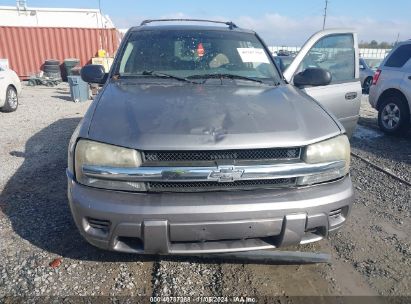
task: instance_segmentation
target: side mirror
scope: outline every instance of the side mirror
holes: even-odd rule
[[[82,68],[81,71],[81,77],[85,82],[90,83],[104,84],[107,79],[108,74],[105,71],[104,67],[101,65],[96,65],[90,64],[92,65],[87,65]]]
[[[331,73],[327,70],[320,68],[308,68],[303,71],[295,75],[293,81],[295,86],[299,87],[306,86],[324,86],[330,84],[332,77]]]
[[[362,71],[363,70],[366,68],[361,64],[360,63],[359,67]]]

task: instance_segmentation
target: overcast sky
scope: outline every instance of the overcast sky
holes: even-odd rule
[[[110,16],[118,28],[126,28],[138,24],[141,20],[149,18],[183,17],[231,20],[242,27],[256,30],[269,45],[279,45],[300,46],[312,34],[322,28],[323,17],[325,0],[228,0],[151,0],[147,1],[139,0],[101,0],[101,7],[104,13]],[[411,39],[411,0],[397,0],[393,1],[381,0],[330,0],[328,6],[328,14],[326,27],[350,27],[356,29],[359,34],[359,40],[368,41],[372,40],[394,42],[399,34],[401,40]],[[62,1],[46,0],[27,0],[28,6],[55,7],[98,8],[98,0],[83,1],[79,0]],[[15,0],[0,1],[0,5],[15,5],[16,1]]]

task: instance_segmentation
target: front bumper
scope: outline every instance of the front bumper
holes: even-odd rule
[[[320,185],[297,189],[262,190],[226,192],[183,193],[134,193],[106,190],[88,187],[76,183],[68,171],[68,195],[71,211],[80,233],[92,244],[103,249],[126,252],[156,254],[193,254],[231,252],[274,248],[318,241],[342,226],[350,211],[353,200],[353,190],[349,175],[338,181]]]
[[[376,85],[372,85],[370,88],[369,93],[368,100],[372,108],[377,109],[377,105],[378,99],[380,93],[379,92],[379,87]]]

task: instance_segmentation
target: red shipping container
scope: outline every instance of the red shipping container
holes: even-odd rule
[[[115,29],[79,28],[43,27],[28,27],[0,26],[0,58],[7,58],[9,61],[9,66],[18,74],[21,79],[26,79],[30,76],[40,71],[46,59],[59,59],[63,64],[63,60],[67,58],[79,58],[82,65],[90,63],[92,57],[96,57],[99,49],[103,48],[109,56],[113,56],[117,50],[120,42],[120,33]]]

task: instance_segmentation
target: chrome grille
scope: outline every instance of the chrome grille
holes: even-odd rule
[[[246,180],[231,182],[216,182],[212,181],[208,182],[207,181],[203,182],[147,182],[148,191],[155,192],[188,192],[211,191],[216,191],[221,190],[225,191],[234,190],[250,190],[258,188],[262,188],[271,189],[276,188],[289,187],[294,186],[296,182],[296,178],[278,178],[280,179],[258,180]]]
[[[202,161],[232,160],[267,160],[290,159],[298,159],[300,156],[300,148],[272,148],[268,149],[254,149],[232,150],[223,150],[201,151],[143,151],[143,158],[145,163],[158,162],[179,162]]]

